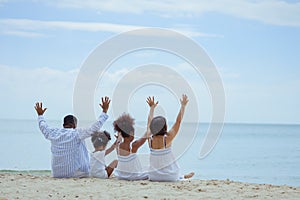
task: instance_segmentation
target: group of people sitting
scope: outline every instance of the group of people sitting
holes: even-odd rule
[[[147,103],[150,108],[146,130],[144,134],[141,138],[134,140],[135,131],[134,124],[134,119],[127,113],[123,114],[113,122],[114,130],[117,133],[115,142],[107,149],[107,145],[111,138],[110,134],[106,131],[100,131],[100,129],[108,118],[107,112],[109,107],[110,101],[109,97],[103,97],[101,102],[102,112],[97,121],[88,129],[77,128],[77,119],[72,115],[67,115],[64,119],[63,128],[50,128],[47,124],[43,116],[47,108],[43,108],[42,103],[36,103],[35,107],[38,117],[39,127],[45,138],[51,141],[52,163],[52,175],[56,178],[68,178],[72,177],[77,178],[87,177],[108,178],[113,175],[119,179],[128,180],[144,180],[148,179],[152,181],[177,181],[181,179],[191,178],[194,174],[193,172],[181,176],[179,167],[171,148],[172,142],[179,130],[180,126],[188,100],[187,95],[182,95],[181,101],[181,106],[175,122],[171,129],[167,130],[167,123],[165,118],[161,116],[153,117],[155,108],[158,104],[153,97],[147,97]],[[137,154],[138,150],[147,140],[150,150],[150,166],[148,170],[143,169]],[[107,167],[105,163],[105,156],[116,149],[118,159],[113,161]],[[89,155],[85,142],[87,137],[91,137],[91,141],[94,147],[94,151]]]

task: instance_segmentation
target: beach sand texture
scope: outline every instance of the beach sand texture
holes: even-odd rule
[[[82,178],[84,179],[56,179],[49,176],[40,176],[24,174],[0,174],[0,185],[1,189],[0,196],[0,200],[9,199],[135,199],[133,200],[142,199],[300,199],[300,188],[288,186],[276,186],[268,184],[251,184],[238,182],[234,182],[229,180],[189,180],[172,183],[170,182],[131,181],[121,181],[114,178],[110,179]]]

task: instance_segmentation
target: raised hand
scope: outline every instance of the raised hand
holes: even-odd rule
[[[150,108],[148,118],[147,126],[147,130],[145,134],[145,138],[149,138],[150,136],[150,124],[153,118],[154,112],[155,107],[158,105],[158,101],[156,102],[155,103],[154,97],[151,97],[149,96],[146,101],[148,104]]]
[[[112,144],[116,146],[117,145],[121,143],[122,139],[122,137],[120,133],[117,134],[119,135],[114,135],[115,139],[115,142]]]
[[[180,101],[182,106],[186,106],[189,100],[188,99],[187,95],[183,94],[182,96],[182,100],[181,98]]]
[[[102,97],[101,100],[102,100],[102,104],[98,104],[101,106],[103,110],[103,112],[107,113],[107,111],[109,107],[109,105],[111,101],[109,98],[110,97],[104,96],[106,97]]]
[[[39,116],[44,114],[44,113],[47,109],[48,108],[43,108],[42,106],[42,102],[39,103],[37,102],[34,108],[35,108],[36,111]]]
[[[152,106],[156,107],[158,104],[158,100],[155,104],[154,96],[152,97],[149,96],[146,101],[148,103],[149,107],[153,107]]]

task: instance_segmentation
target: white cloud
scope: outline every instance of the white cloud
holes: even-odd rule
[[[48,68],[48,67],[29,69],[0,65],[0,90],[2,91],[0,94],[0,118],[23,119],[31,119],[36,117],[36,114],[33,108],[35,101],[42,101],[48,109],[46,115],[47,119],[59,119],[69,113],[73,113],[73,93],[75,84],[79,69],[70,70],[66,71],[62,70]],[[134,72],[127,68],[111,71],[106,71],[103,77],[105,78],[99,81],[94,101],[99,101],[99,96],[107,95],[113,97],[114,91],[119,83],[127,76],[127,81],[121,83],[119,92],[128,92],[128,89],[135,88],[136,84],[140,84],[147,80],[149,81],[149,77],[155,77],[160,80],[173,80],[168,82],[174,89],[178,90],[181,80],[173,74],[167,73],[157,74],[148,69]],[[160,93],[160,99],[168,102],[168,98],[171,94]],[[172,109],[172,105],[165,102],[165,106],[169,107],[170,112],[174,114],[177,110]],[[139,95],[137,99],[141,99],[139,102],[145,103],[145,95]],[[144,110],[137,108],[135,113],[144,114]],[[148,89],[152,88],[147,87],[139,94],[149,93]],[[115,107],[117,102],[122,102],[122,99],[114,99]],[[157,95],[157,86],[153,86],[156,93],[152,94]],[[135,78],[129,78],[128,75]],[[99,106],[95,103],[96,108]],[[175,102],[177,107],[178,102]],[[164,87],[158,87],[161,89]]]
[[[1,19],[0,22],[1,27],[5,27],[7,29],[27,30],[31,31],[36,30],[67,30],[88,31],[94,32],[99,31],[104,31],[116,33],[130,30],[139,28],[141,27],[135,26],[125,25],[106,23],[84,22],[61,21],[44,21],[40,20],[20,19]]]
[[[45,106],[48,107],[46,115],[47,119],[60,119],[66,114],[73,112],[72,106],[74,86],[79,69],[65,71],[45,67],[32,69],[25,69],[0,65],[0,111],[1,109],[0,118],[25,119],[31,119],[37,117],[33,108],[35,101],[43,101]],[[293,80],[286,83],[279,83],[272,85],[263,85],[252,83],[244,85],[231,85],[228,81],[225,85],[227,99],[228,121],[261,122],[288,122],[299,123],[296,112],[299,105],[299,95],[297,92],[300,84],[299,80]],[[153,88],[149,87],[142,88],[136,92],[135,101],[130,102],[131,110],[138,119],[144,119],[145,96],[150,95],[157,95],[168,116],[172,117],[177,112],[178,102],[167,91],[154,86]],[[95,97],[95,101],[99,100],[96,96],[109,95],[111,98],[116,86],[128,73],[132,73],[130,69],[125,68],[106,72],[103,80],[99,82]],[[211,109],[209,92],[203,89],[203,83],[200,79],[196,80],[186,79],[194,91],[199,102],[195,102],[199,107],[202,113],[206,113],[202,117],[204,121],[209,121]],[[154,74],[150,71],[144,70],[131,74],[134,79],[129,79],[120,89],[131,87],[135,82],[139,84],[150,77],[156,77],[160,80],[171,80],[172,88],[177,89],[181,87],[176,84],[182,82],[173,74],[168,73],[158,74]],[[264,111],[265,116],[256,119],[257,110]],[[186,70],[188,66],[184,64],[179,64],[179,71]],[[113,99],[113,104],[124,101],[126,104],[126,99]],[[225,75],[232,76],[225,70]],[[172,103],[169,102],[169,98],[172,98]],[[221,75],[224,70],[221,68]],[[98,104],[94,104],[98,109]],[[275,110],[269,113],[273,108]],[[186,116],[186,120],[190,119]],[[189,109],[194,107],[190,106]]]
[[[125,25],[109,23],[87,22],[62,21],[44,21],[40,20],[20,19],[0,19],[0,33],[20,36],[35,37],[39,37],[46,36],[46,34],[38,33],[38,31],[53,30],[70,30],[81,31],[96,32],[103,31],[103,32],[120,33],[141,28],[145,28],[147,27],[139,26]],[[214,34],[203,33],[190,30],[185,30],[182,28],[180,29],[172,28],[185,35],[192,37],[221,37],[220,35]]]
[[[229,1],[228,9],[224,9],[223,13],[233,15],[233,16],[256,20],[269,24],[277,25],[296,26],[300,26],[300,2],[294,3],[290,3],[280,0],[274,0],[252,1]]]
[[[22,37],[30,37],[34,38],[41,37],[47,37],[47,35],[39,33],[26,31],[1,31],[0,33],[6,35],[12,35]]]
[[[105,94],[112,97],[112,108],[114,111],[114,115],[118,115],[121,113],[126,111],[126,104],[129,104],[129,111],[141,119],[145,119],[145,111],[143,108],[147,109],[145,102],[145,98],[149,95],[155,95],[162,103],[161,105],[169,116],[177,116],[178,99],[173,95],[185,93],[191,98],[191,105],[189,109],[190,116],[186,117],[186,121],[196,121],[194,112],[199,110],[190,110],[197,107],[198,101],[192,98],[198,95],[193,92],[193,85],[190,80],[186,79],[178,73],[169,68],[148,65],[150,66],[140,67],[112,72],[106,72],[103,76],[104,78],[99,82],[95,97],[97,97]],[[210,98],[208,102],[202,98],[202,102],[204,108],[210,108]],[[199,89],[200,86],[199,81],[196,87]],[[206,121],[210,120],[207,114]],[[206,95],[202,93],[202,97]]]
[[[220,73],[222,77],[222,78],[227,79],[232,79],[230,80],[235,79],[239,79],[241,75],[240,74],[240,73],[227,70],[229,69],[224,67],[220,67],[218,68]]]
[[[31,118],[35,117],[33,106],[36,101],[44,101],[45,105],[49,106],[48,116],[51,118],[55,118],[57,113],[63,115],[67,112],[72,112],[72,97],[74,84],[79,70],[72,70],[66,71],[51,69],[46,67],[33,69],[25,69],[0,65],[0,90],[2,91],[0,94],[0,109],[1,111],[0,118]]]
[[[275,25],[300,26],[300,2],[292,3],[281,0],[263,0],[259,1],[247,0],[209,0],[205,1],[193,0],[186,1],[170,0],[132,0],[131,2],[119,0],[102,1],[92,0],[85,1],[75,0],[71,1],[67,0],[61,0],[57,1],[40,1],[54,6],[61,7],[84,9],[90,9],[94,10],[124,13],[135,13],[133,14],[152,13],[160,16],[175,17],[189,17],[198,16],[204,13],[211,12],[216,12],[242,18],[261,21],[261,22]]]

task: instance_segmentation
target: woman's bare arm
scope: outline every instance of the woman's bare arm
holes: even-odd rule
[[[144,144],[146,140],[150,137],[150,124],[153,118],[154,112],[154,110],[158,103],[158,101],[155,103],[154,97],[148,97],[146,102],[147,102],[150,108],[149,114],[148,116],[147,129],[144,135],[139,139],[135,141],[132,145],[132,152],[135,153],[138,149],[138,148]]]
[[[110,148],[106,149],[105,154],[105,156],[112,152],[116,147],[116,144],[115,143],[111,145]]]
[[[115,135],[116,140],[115,141],[111,146],[111,147],[106,150],[105,152],[105,156],[112,152],[117,146],[120,142],[121,138],[119,137],[119,133],[117,136]]]
[[[180,99],[181,105],[180,109],[175,122],[172,128],[169,130],[168,135],[168,143],[170,143],[174,138],[177,134],[179,130],[182,120],[185,110],[185,108],[189,100],[188,99],[187,95],[183,94],[182,97],[182,99]]]

